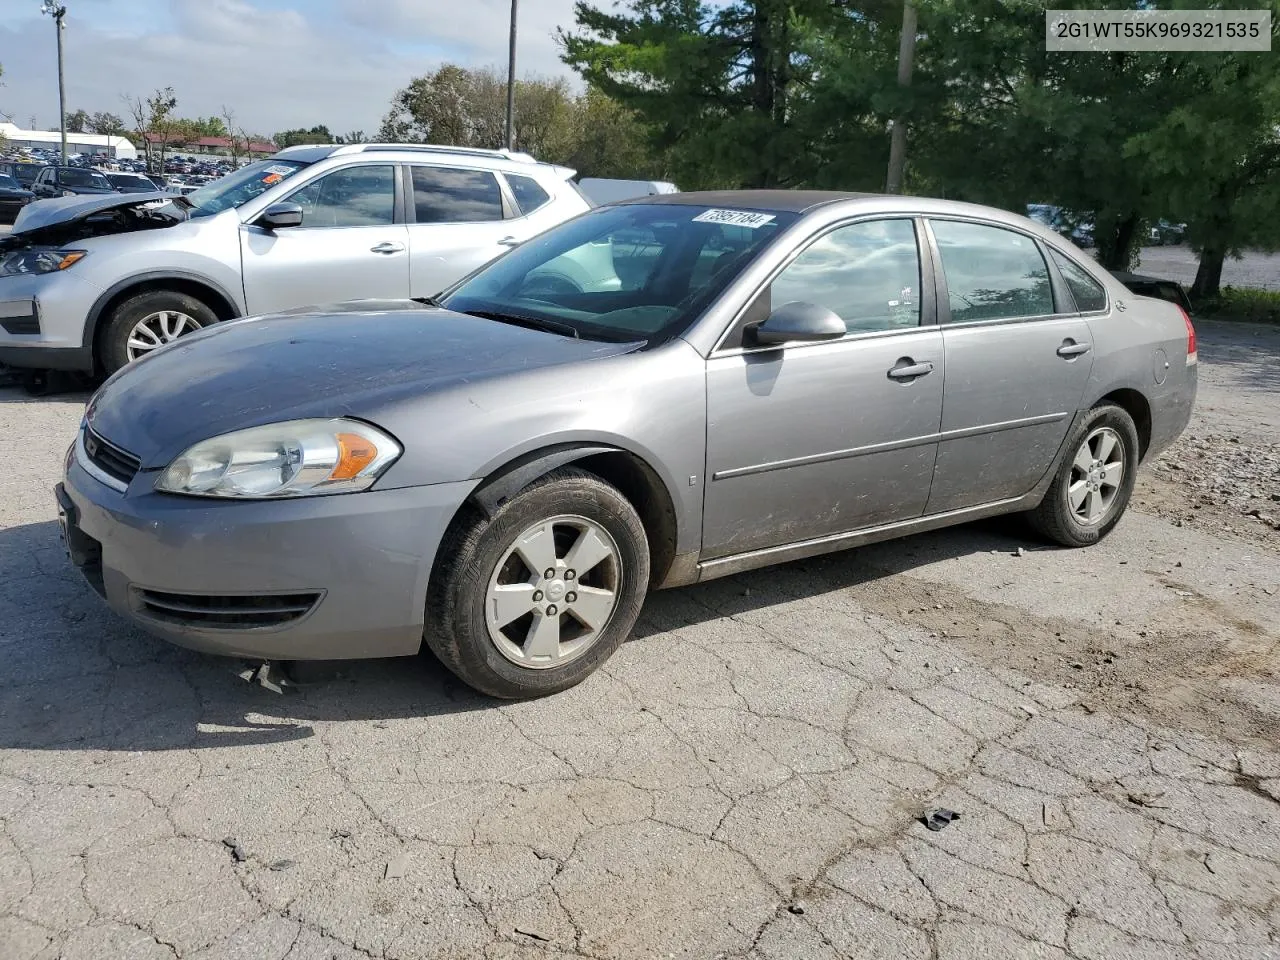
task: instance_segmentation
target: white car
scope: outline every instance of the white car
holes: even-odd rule
[[[0,239],[0,362],[16,367],[111,372],[170,341],[220,320],[360,299],[428,298],[509,249],[593,206],[571,181],[574,170],[538,162],[524,154],[435,146],[361,144],[292,147],[200,188],[178,187],[182,194],[164,192],[65,197],[32,203],[19,215],[10,236]]]

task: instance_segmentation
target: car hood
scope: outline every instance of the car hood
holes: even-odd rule
[[[91,427],[103,437],[140,458],[144,468],[161,468],[193,443],[239,429],[292,419],[352,416],[378,422],[378,413],[394,404],[431,393],[548,366],[601,359],[633,351],[641,344],[582,340],[463,315],[409,301],[366,301],[228,322],[193,334],[122,369],[105,383],[92,400],[86,416]]]
[[[11,230],[12,235],[20,235],[68,224],[81,220],[91,215],[119,208],[130,207],[158,200],[172,200],[174,196],[158,191],[142,194],[122,194],[113,192],[79,194],[67,197],[47,198],[28,206],[20,213]]]

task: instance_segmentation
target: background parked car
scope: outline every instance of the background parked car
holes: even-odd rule
[[[38,198],[101,194],[112,194],[117,192],[105,175],[95,170],[69,166],[50,166],[43,169],[37,177],[31,189]]]
[[[0,362],[27,368],[113,371],[169,341],[220,320],[355,299],[428,297],[527,239],[592,207],[568,181],[574,171],[505,152],[441,147],[364,144],[294,147],[200,188],[182,185],[169,203],[111,195],[59,199],[32,205],[16,221],[11,236],[1,239],[0,301],[38,303],[38,336],[29,330],[19,339],[0,329]]]
[[[140,174],[118,172],[104,174],[113,187],[120,193],[150,193],[156,191],[156,185],[152,180]]]
[[[11,176],[0,174],[0,222],[12,223],[21,209],[36,198],[31,191],[24,188],[16,179]]]

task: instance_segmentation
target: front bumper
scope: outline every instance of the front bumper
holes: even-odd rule
[[[211,653],[265,659],[337,659],[409,655],[418,651],[422,639],[427,585],[437,547],[451,518],[478,482],[473,481],[333,496],[265,501],[226,501],[158,494],[150,489],[155,473],[140,473],[123,495],[86,471],[74,449],[68,456],[64,480],[57,491],[69,554],[112,609],[154,634],[179,645]],[[156,596],[185,598],[172,606],[197,608],[253,600],[314,596],[314,605],[293,620],[268,626],[209,627],[207,620],[172,609],[160,616],[147,600]]]
[[[4,325],[0,325],[0,362],[16,367],[91,371],[93,366],[92,343],[86,343],[86,323],[91,310],[103,291],[99,288],[76,277],[73,270],[43,275],[0,277],[0,316],[15,318],[26,317],[38,318],[37,330],[31,330],[29,326],[18,326],[19,333],[10,332]]]

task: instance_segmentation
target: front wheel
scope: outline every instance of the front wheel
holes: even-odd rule
[[[218,317],[208,305],[193,296],[171,290],[151,290],[126,299],[112,311],[102,338],[100,361],[108,374],[170,342],[218,321]]]
[[[1092,545],[1108,534],[1118,522],[1126,509],[1135,484],[1138,461],[1139,440],[1133,420],[1125,410],[1111,403],[1093,408],[1076,427],[1067,443],[1067,454],[1041,504],[1028,514],[1031,524],[1046,537],[1064,546],[1075,547]]]
[[[526,698],[555,693],[579,683],[608,659],[631,631],[646,595],[650,560],[646,535],[635,509],[618,490],[586,471],[566,467],[548,474],[506,502],[491,520],[473,513],[454,522],[442,543],[427,602],[425,641],[441,661],[470,686],[497,698]]]

